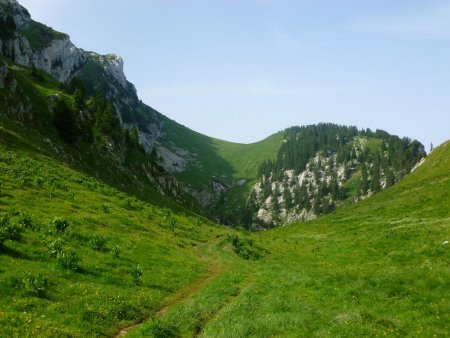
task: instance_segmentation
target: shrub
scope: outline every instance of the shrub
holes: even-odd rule
[[[69,225],[69,223],[66,219],[58,217],[52,221],[52,224],[56,230],[57,231],[61,233],[65,232]]]
[[[114,258],[117,258],[115,259],[119,258],[119,256],[121,251],[119,246],[115,245],[111,250],[111,252]]]
[[[39,187],[43,187],[44,183],[45,183],[45,179],[42,177],[40,176],[36,178],[36,185]]]
[[[171,218],[166,221],[166,225],[170,231],[175,232],[176,227],[177,223],[175,219],[173,218]]]
[[[22,214],[19,220],[19,224],[24,227],[28,229],[33,229],[35,225],[31,214],[27,213],[22,213]]]
[[[128,198],[125,201],[124,205],[126,209],[130,210],[135,209],[135,207],[132,199]]]
[[[83,315],[82,319],[87,322],[90,323],[99,323],[105,320],[106,318],[105,314],[102,313],[98,311],[90,310],[86,310]]]
[[[69,190],[69,195],[70,201],[75,202],[75,200],[76,196],[74,192],[70,191]]]
[[[14,217],[19,215],[20,214],[13,205],[12,207],[10,207],[7,213],[7,216],[10,217]]]
[[[256,250],[252,248],[253,246],[253,241],[251,240],[241,239],[238,235],[232,234],[234,235],[228,235],[227,241],[232,245],[234,250],[237,255],[246,260],[249,260],[258,259],[262,256]]]
[[[89,235],[89,241],[93,249],[99,251],[107,251],[106,240],[107,242],[106,238],[105,238],[100,235],[96,233]]]
[[[22,230],[21,226],[17,224],[11,222],[9,216],[3,216],[0,220],[0,244],[2,244],[7,240],[11,240],[16,241],[20,240],[21,236]]]
[[[128,241],[129,246],[132,248],[136,248],[137,246],[137,244],[135,236],[131,236]]]
[[[61,238],[56,238],[58,239],[52,239],[47,242],[46,246],[49,253],[51,257],[57,257],[58,255],[62,253],[62,249],[64,242]]]
[[[138,286],[142,286],[143,283],[142,279],[143,273],[143,271],[140,265],[139,264],[135,267],[134,267],[131,273],[133,280],[134,283]]]
[[[49,284],[47,277],[44,276],[40,273],[39,273],[35,275],[31,274],[31,272],[29,272],[22,278],[21,282],[21,286],[29,293],[42,298],[46,296],[48,290]]]
[[[78,267],[78,263],[80,259],[78,255],[75,251],[65,252],[61,251],[57,256],[57,259],[60,266],[65,269],[70,270],[76,270]]]
[[[108,315],[110,318],[114,318],[120,321],[125,320],[132,320],[141,319],[141,320],[145,319],[145,315],[141,306],[124,303],[121,302],[113,307],[108,311]]]
[[[53,199],[55,196],[55,191],[54,187],[50,187],[48,191],[48,195],[50,199]]]

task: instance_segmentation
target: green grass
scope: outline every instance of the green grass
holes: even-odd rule
[[[157,316],[133,332],[131,336],[238,337],[348,337],[374,336],[443,337],[448,335],[450,317],[448,293],[450,289],[449,246],[442,243],[450,238],[450,141],[432,153],[423,165],[398,185],[361,203],[343,208],[337,212],[314,221],[254,234],[249,237],[270,252],[260,260],[234,263],[229,273],[222,276],[176,305],[161,318]]]
[[[435,336],[446,336],[450,319],[448,299],[450,274],[448,266],[449,246],[442,243],[450,238],[450,142],[435,150],[419,168],[400,183],[371,198],[314,221],[258,233],[243,233],[216,226],[200,218],[178,214],[132,198],[98,181],[42,155],[31,156],[19,147],[0,147],[0,216],[10,215],[10,223],[23,224],[22,238],[17,241],[6,240],[0,250],[0,324],[6,336],[91,336],[112,335],[122,328],[137,322],[145,322],[128,333],[133,337],[143,336],[166,337],[253,337],[278,336],[286,337]],[[70,222],[67,231],[57,232],[51,222],[59,216]],[[262,253],[250,259],[238,252],[239,245]],[[66,265],[70,252],[76,252],[79,260]],[[237,241],[229,240],[228,234],[240,237]],[[30,214],[33,226],[23,217]],[[140,269],[143,278],[135,275]]]
[[[181,180],[187,184],[195,188],[200,188],[209,185],[211,181],[215,179],[231,185],[240,179],[255,180],[259,164],[264,161],[275,158],[281,144],[284,134],[281,132],[275,134],[262,141],[251,144],[242,144],[230,142],[212,138],[193,131],[165,117],[164,122],[164,130],[166,134],[165,141],[167,146],[173,146],[185,149],[189,152],[188,156],[190,160],[186,170],[178,175]]]
[[[5,336],[84,336],[94,334],[112,334],[122,326],[147,318],[162,302],[165,297],[185,284],[197,279],[206,269],[193,251],[191,247],[225,234],[226,230],[207,224],[206,220],[176,214],[167,209],[161,209],[132,198],[93,179],[54,162],[50,158],[37,160],[20,151],[9,151],[4,146],[0,146],[0,169],[1,175],[0,216],[9,215],[11,224],[19,224],[24,215],[31,215],[32,225],[22,226],[22,238],[18,241],[6,241],[0,249],[0,325]],[[44,290],[38,298],[34,292],[28,278],[46,279]],[[57,217],[61,217],[69,222],[67,230],[58,232],[52,222]],[[142,286],[135,285],[133,271],[139,264],[142,270]],[[61,262],[72,252],[76,252],[79,261],[70,266]],[[119,255],[113,254],[115,248],[119,248]],[[59,250],[57,242],[61,243]]]
[[[27,38],[29,42],[31,47],[35,50],[40,50],[51,45],[52,41],[58,39],[64,39],[68,38],[68,35],[54,30],[52,28],[40,23],[32,21],[20,31]]]
[[[216,139],[213,140],[217,148],[217,153],[231,164],[234,169],[234,173],[233,177],[236,179],[244,178],[252,180],[256,179],[258,167],[260,163],[266,160],[275,158],[283,140],[284,134],[283,132],[278,132],[263,140],[252,144],[246,144],[234,143]]]

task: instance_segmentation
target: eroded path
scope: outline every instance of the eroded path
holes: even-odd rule
[[[218,255],[218,250],[214,248],[218,241],[216,240],[202,246],[201,248],[197,246],[193,247],[198,259],[204,262],[208,268],[207,272],[191,283],[185,286],[173,294],[168,296],[159,310],[145,322],[132,325],[121,330],[117,333],[115,337],[124,337],[133,332],[146,334],[153,332],[147,326],[152,325],[156,322],[158,325],[165,326],[164,330],[177,330],[181,328],[189,331],[189,335],[199,336],[206,324],[242,293],[242,291],[249,283],[248,277],[240,272],[233,271],[235,265]],[[185,322],[176,323],[185,317]],[[196,318],[192,321],[186,318]]]

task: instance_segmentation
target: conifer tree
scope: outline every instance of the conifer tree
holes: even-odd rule
[[[380,179],[380,167],[377,161],[374,164],[372,177],[371,184],[371,189],[373,193],[379,192],[381,190]]]
[[[75,143],[80,135],[80,131],[77,125],[76,118],[75,114],[72,107],[63,99],[59,99],[56,103],[54,110],[53,123],[58,131],[60,138],[66,142],[71,143]]]
[[[287,187],[285,187],[283,195],[284,200],[285,204],[285,208],[289,210],[290,209],[291,209],[293,205],[292,201],[292,197],[290,189]]]
[[[395,183],[395,178],[393,173],[391,169],[389,168],[388,167],[385,171],[386,175],[386,188],[390,187],[391,186]]]
[[[361,166],[361,179],[359,191],[360,196],[364,196],[367,194],[369,186],[368,177],[367,171],[365,163],[362,163]]]
[[[73,94],[74,98],[75,109],[77,110],[81,110],[84,106],[84,96],[82,92],[78,87]]]

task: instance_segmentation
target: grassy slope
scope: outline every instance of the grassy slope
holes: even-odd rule
[[[208,267],[193,248],[201,243],[214,240],[226,234],[227,230],[209,225],[203,219],[184,216],[134,199],[89,177],[75,171],[47,156],[36,148],[28,148],[26,143],[17,142],[4,147],[4,139],[0,137],[0,218],[10,214],[10,223],[19,224],[25,212],[31,214],[34,226],[24,230],[20,241],[7,241],[0,248],[0,321],[3,336],[79,336],[112,334],[128,323],[145,319],[153,312],[162,306],[164,298],[183,286],[207,273]],[[51,254],[55,241],[62,241],[62,251],[66,255],[75,250],[80,259],[76,269],[64,269],[59,263],[63,256],[55,257]],[[56,217],[64,217],[71,224],[65,233],[58,233],[50,223]],[[94,250],[92,236],[96,234],[106,240],[106,248],[101,251]],[[143,271],[142,286],[138,288],[133,281],[133,271],[139,264]],[[119,257],[115,258],[112,253],[115,246],[120,249]],[[39,283],[44,284],[42,295],[38,296]]]
[[[36,50],[40,50],[51,45],[52,41],[56,39],[66,39],[70,37],[66,34],[56,31],[51,28],[44,25],[38,22],[32,21],[24,28],[21,32],[28,40],[30,44],[30,47]]]
[[[179,178],[184,182],[194,187],[201,187],[210,183],[211,179],[217,179],[228,184],[232,184],[238,179],[245,178],[253,181],[256,177],[258,166],[261,162],[275,157],[281,144],[283,137],[283,132],[277,133],[259,142],[251,144],[241,144],[215,139],[191,130],[167,118],[164,118],[164,132],[166,133],[165,142],[188,151],[194,160],[187,168],[185,172],[179,174]]]
[[[0,324],[5,335],[12,336],[63,336],[110,335],[133,322],[146,320],[145,324],[130,332],[131,336],[149,335],[159,337],[177,336],[234,337],[267,336],[303,336],[334,337],[390,335],[395,336],[445,336],[450,321],[448,298],[449,284],[449,247],[441,244],[450,238],[450,209],[450,142],[434,150],[423,165],[399,184],[378,195],[315,221],[254,234],[238,234],[254,241],[251,251],[258,246],[263,254],[260,259],[247,261],[238,257],[226,239],[227,234],[238,232],[207,224],[203,221],[170,212],[128,197],[47,157],[35,148],[27,150],[26,146],[1,146],[0,167],[2,186],[0,198],[0,217],[13,211],[31,213],[36,227],[24,230],[21,242],[6,241],[0,252]],[[81,259],[76,270],[64,269],[52,255],[48,246],[58,238],[62,239],[65,254],[75,249]],[[66,234],[57,234],[49,223],[56,216],[64,217],[71,223]],[[95,251],[90,239],[94,233],[106,238],[106,251]],[[37,298],[33,280],[46,277],[49,282],[43,295]],[[138,263],[143,269],[143,287],[134,285],[132,273]],[[112,250],[117,245],[121,251],[118,259],[113,257]],[[21,215],[11,217],[12,222],[19,222]]]
[[[23,148],[37,148],[41,151],[45,150],[48,156],[53,157],[57,160],[62,156],[74,168],[94,176],[128,193],[160,206],[167,206],[173,209],[185,210],[170,196],[162,196],[155,187],[148,183],[148,178],[139,168],[142,163],[148,164],[148,158],[145,154],[135,151],[127,152],[126,164],[118,165],[113,158],[116,154],[102,158],[98,155],[100,150],[106,156],[106,151],[94,148],[89,144],[85,142],[73,146],[61,141],[55,128],[52,123],[52,114],[48,107],[52,105],[52,96],[63,96],[69,101],[73,101],[73,97],[61,89],[61,84],[51,76],[39,70],[39,78],[34,77],[30,68],[25,67],[14,64],[9,61],[9,71],[13,74],[19,85],[22,98],[26,97],[32,106],[32,120],[26,121],[27,129],[20,124],[11,123],[9,119],[3,117],[2,98],[4,98],[9,105],[17,99],[17,93],[13,93],[8,89],[0,89],[0,126],[5,126],[4,131],[13,132],[17,137],[13,139],[4,134],[5,143],[10,146],[17,141],[23,143]],[[47,142],[43,142],[43,137],[51,141],[51,145]],[[144,188],[141,182],[147,182]],[[186,196],[186,200],[194,198]],[[195,211],[200,211],[197,205]],[[195,204],[188,201],[190,206]],[[36,149],[30,151],[34,153]]]
[[[232,273],[226,274],[173,307],[160,318],[156,317],[134,332],[131,336],[244,337],[346,337],[379,336],[442,337],[448,335],[450,318],[448,294],[450,289],[449,246],[443,244],[450,236],[450,141],[432,153],[423,165],[399,184],[361,203],[344,208],[335,213],[311,222],[276,229],[252,235],[253,241],[271,252],[262,259],[234,266]]]
[[[214,144],[216,145],[218,154],[229,162],[234,169],[234,173],[233,177],[236,179],[246,178],[252,180],[256,179],[258,167],[262,161],[275,158],[283,139],[284,133],[282,132],[278,132],[263,140],[252,144],[246,144],[234,143],[216,139],[214,139]]]

